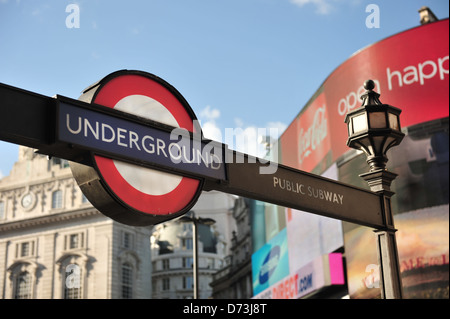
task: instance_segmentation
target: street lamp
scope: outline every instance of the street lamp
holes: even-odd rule
[[[360,97],[363,101],[361,107],[348,113],[344,119],[348,127],[348,136],[347,145],[352,148],[364,151],[371,171],[360,175],[368,184],[371,190],[382,195],[386,229],[376,229],[378,259],[381,269],[380,278],[382,298],[391,299],[402,299],[402,288],[397,247],[395,235],[396,230],[394,226],[393,215],[391,208],[391,197],[395,194],[390,189],[391,184],[397,175],[385,169],[388,160],[386,153],[389,149],[400,144],[404,136],[401,130],[399,117],[401,110],[397,108],[380,102],[378,93],[374,92],[375,82],[369,79],[364,83],[365,93]]]
[[[192,223],[193,225],[193,269],[194,291],[194,299],[198,299],[199,287],[198,282],[199,278],[198,273],[198,225],[200,224],[204,225],[211,226],[216,223],[215,219],[207,218],[196,217],[194,211],[190,211],[180,218],[179,217],[179,221],[187,223]]]
[[[371,171],[385,168],[387,160],[386,152],[394,146],[399,145],[405,135],[401,131],[399,117],[401,110],[395,107],[386,104],[382,104],[379,99],[379,94],[373,91],[375,85],[372,80],[367,80],[364,84],[366,91],[361,97],[363,102],[361,107],[347,114],[345,120],[348,126],[348,133],[349,137],[347,143],[349,147],[362,150],[366,154],[368,163]]]

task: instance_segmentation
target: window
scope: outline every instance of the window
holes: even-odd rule
[[[214,259],[212,258],[208,258],[208,264],[207,268],[210,269],[214,269]]]
[[[163,286],[162,284],[162,290],[165,291],[170,290],[170,278],[163,278],[162,282]]]
[[[123,233],[122,231],[122,247],[128,249],[133,249],[133,234],[124,231]]]
[[[81,299],[82,297],[81,290],[82,292],[81,279],[81,268],[76,264],[69,264],[66,268],[65,272],[64,293],[64,299]]]
[[[83,299],[87,294],[87,289],[89,289],[87,273],[86,269],[89,267],[86,262],[88,258],[84,253],[72,252],[66,252],[56,261],[56,265],[58,265],[59,273],[59,281],[61,289],[59,291],[59,295],[56,295],[56,298],[71,299]],[[66,236],[64,237],[70,238],[70,236]]]
[[[127,263],[126,263],[122,265],[122,298],[127,299],[131,299],[132,297],[133,277],[133,269],[131,265]]]
[[[193,277],[191,276],[185,276],[187,277],[183,277],[183,289],[192,289],[193,287]]]
[[[0,220],[4,218],[5,216],[5,203],[2,201],[0,201]]]
[[[29,273],[25,271],[24,271],[17,276],[15,285],[16,283],[15,299],[30,299],[31,297],[31,277]]]
[[[51,160],[49,161],[49,165],[48,167],[50,171],[51,167],[51,166],[55,165],[59,165],[61,164],[61,160],[60,158],[52,157],[51,156]]]
[[[182,261],[183,267],[184,268],[192,268],[193,266],[193,258],[191,257],[184,257]]]
[[[163,259],[162,262],[162,268],[165,270],[170,268],[170,259]]]
[[[79,246],[79,235],[77,234],[73,234],[71,235],[70,236],[70,240],[69,245],[70,249],[78,248]]]
[[[131,234],[125,232],[123,235],[123,244],[124,248],[130,248],[131,246]]]
[[[56,165],[60,167],[61,168],[65,168],[69,167],[69,162],[67,160],[58,158],[56,157],[52,157],[50,161],[48,162],[52,165]],[[50,170],[50,167],[49,168]]]
[[[25,257],[30,255],[30,244],[29,242],[25,242],[23,243],[22,243],[20,247],[21,247],[20,250],[20,255],[21,257]]]
[[[61,190],[57,190],[52,193],[52,207],[53,209],[62,208],[62,192]]]
[[[192,224],[190,223],[183,223],[182,225],[183,231],[192,231]]]
[[[64,159],[62,159],[61,162],[61,168],[65,168],[69,167],[69,163],[68,160]]]
[[[81,248],[85,247],[84,246],[84,233],[82,232],[80,233],[75,233],[67,235],[65,235],[64,240],[64,249],[67,250]]]
[[[16,245],[16,256],[14,257],[18,258],[34,256],[35,251],[35,242],[33,241],[26,241],[28,242],[24,242],[18,243]]]
[[[193,248],[193,243],[192,238],[183,238],[182,241],[182,248],[185,250],[192,250]]]

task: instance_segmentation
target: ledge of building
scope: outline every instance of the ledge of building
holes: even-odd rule
[[[84,218],[92,216],[101,215],[99,211],[92,207],[80,210],[69,211],[65,211],[60,213],[42,216],[38,216],[38,217],[20,220],[8,222],[0,225],[0,231],[3,235],[6,232],[19,230],[20,229],[24,229],[42,226],[43,225],[77,219]]]

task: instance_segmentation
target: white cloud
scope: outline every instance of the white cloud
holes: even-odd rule
[[[251,124],[247,124],[240,118],[235,118],[234,121],[235,127],[221,129],[217,122],[220,118],[220,110],[208,106],[201,111],[199,117],[201,121],[202,130],[205,137],[219,142],[227,144],[229,148],[241,152],[258,157],[265,157],[267,150],[266,145],[260,142],[267,136],[271,137],[267,140],[273,145],[279,137],[286,128],[286,124],[279,122],[269,122],[263,127],[257,127]]]
[[[286,127],[286,125],[280,122],[271,122],[263,127],[257,127],[253,125],[245,125],[241,127],[231,128],[225,129],[225,141],[229,146],[231,148],[244,153],[262,158],[266,156],[267,150],[267,146],[272,146],[275,144],[279,137]]]
[[[275,134],[275,130],[277,135],[272,137],[278,138],[280,137],[282,133],[286,130],[287,126],[286,124],[278,121],[276,122],[269,122],[267,125],[267,127],[273,131]]]
[[[242,119],[238,118],[236,118],[235,117],[234,122],[236,126],[237,127],[243,127],[244,123]]]
[[[220,117],[220,110],[216,109],[212,109],[211,106],[208,105],[207,107],[200,112],[200,117],[203,118],[208,121],[213,121],[218,118]]]
[[[216,121],[220,116],[220,110],[212,108],[208,105],[207,107],[200,112],[199,117],[200,123],[202,128],[203,134],[206,138],[220,142],[223,142],[222,137],[221,131],[216,122]]]
[[[333,9],[333,7],[332,2],[336,2],[335,1],[325,0],[290,0],[291,2],[292,3],[300,7],[302,7],[305,5],[311,4],[315,6],[316,8],[316,13],[323,15],[326,15],[330,13]]]
[[[206,123],[202,123],[202,131],[205,138],[213,140],[219,142],[223,142],[222,137],[222,133],[219,127],[213,122],[204,122]]]

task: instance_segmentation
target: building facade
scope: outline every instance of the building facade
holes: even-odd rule
[[[154,226],[151,239],[152,255],[152,299],[193,299],[194,280],[193,273],[193,247],[194,243],[193,232],[193,224],[189,222],[183,222],[178,219]],[[232,210],[236,196],[214,191],[202,193],[197,202],[192,209],[196,217],[212,219],[216,222],[212,226],[198,223],[198,278],[199,290],[198,299],[204,299],[211,298],[213,293],[210,285],[214,273],[223,267],[224,259],[230,252],[231,233],[237,229],[232,215]]]
[[[230,250],[230,254],[225,257],[223,267],[213,275],[213,280],[210,284],[213,290],[212,297],[215,299],[247,299],[252,297],[252,279],[251,258],[252,248],[250,222],[249,200],[240,196],[235,202],[233,209],[233,217],[236,221],[237,230],[233,231]]]
[[[151,298],[151,284],[150,227],[132,227],[120,224],[104,216],[87,201],[73,178],[67,161],[54,158],[49,160],[44,156],[35,154],[33,150],[22,146],[19,149],[19,158],[12,168],[10,175],[0,180],[0,298],[20,298],[56,299],[63,298]]]

